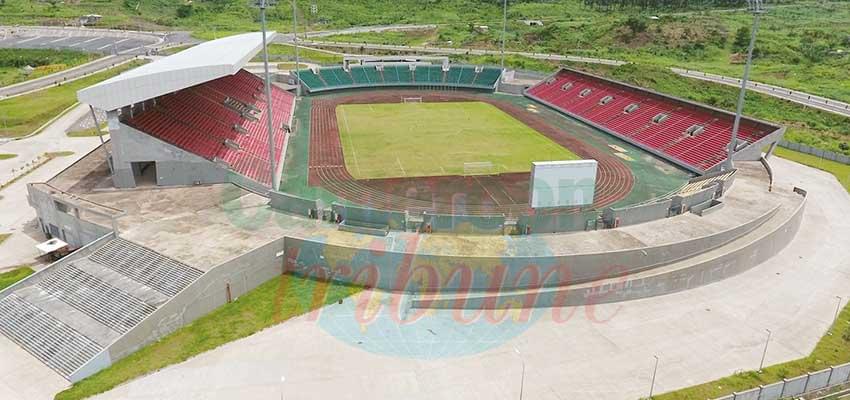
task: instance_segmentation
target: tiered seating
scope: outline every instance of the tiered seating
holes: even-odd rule
[[[731,139],[733,116],[717,111],[596,77],[569,70],[562,70],[552,78],[529,89],[529,96],[547,103],[566,113],[583,119],[616,134],[626,140],[650,149],[666,156],[673,161],[700,172],[707,171],[726,160],[728,143]],[[739,130],[739,140],[747,145],[757,141],[778,128],[755,121],[744,119]],[[694,126],[703,126],[703,132],[694,135],[688,134],[687,130]],[[653,122],[659,114],[666,114],[667,118],[661,122]],[[638,108],[626,113],[626,108],[633,105]]]
[[[262,80],[243,70],[238,73],[157,98],[153,107],[149,106],[142,113],[135,113],[133,117],[125,116],[125,123],[155,137],[212,161],[223,161],[233,170],[265,185],[271,183],[267,126],[268,115]],[[290,123],[294,95],[273,86],[272,91],[274,142],[275,155],[279,157],[285,138],[284,126]],[[354,83],[351,75],[341,69],[327,71],[326,78],[314,75],[310,78],[320,82],[324,79],[334,79],[338,82]]]
[[[448,72],[444,72],[440,65],[417,64],[415,70],[411,72],[409,64],[389,64],[383,66],[383,71],[378,71],[374,65],[350,65],[350,71],[346,71],[340,67],[321,68],[317,74],[310,70],[298,71],[302,82],[310,92],[351,88],[381,86],[452,86],[479,89],[494,89],[497,82],[501,75],[501,69],[495,68],[483,67],[479,73],[474,66],[451,65]]]

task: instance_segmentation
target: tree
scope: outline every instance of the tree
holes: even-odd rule
[[[642,19],[635,16],[631,16],[627,19],[626,24],[634,35],[646,31],[647,26],[646,22]]]
[[[748,47],[750,39],[750,30],[747,26],[742,26],[737,30],[732,46],[733,51],[741,53],[746,51]]]
[[[176,11],[176,14],[178,18],[185,18],[189,17],[194,13],[194,9],[192,3],[186,3],[188,4],[183,4],[178,7]]]

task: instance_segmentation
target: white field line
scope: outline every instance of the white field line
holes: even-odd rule
[[[402,172],[403,176],[407,176],[406,172],[403,167],[398,157],[399,156],[396,156],[396,160],[398,165]]]
[[[351,149],[354,163],[357,170],[357,174],[362,177],[361,169],[360,169],[356,154],[356,150],[351,136],[350,128],[348,122],[346,113],[344,107],[341,110],[343,118],[343,122],[345,127],[346,136],[348,137],[349,145]]]

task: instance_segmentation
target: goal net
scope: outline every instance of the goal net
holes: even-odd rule
[[[463,172],[464,176],[483,175],[494,175],[496,171],[492,162],[465,162],[463,165]]]
[[[422,103],[422,97],[402,97],[402,102],[405,103]]]

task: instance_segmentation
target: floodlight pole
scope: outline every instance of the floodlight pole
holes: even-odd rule
[[[267,0],[259,0],[259,4],[261,19],[263,54],[263,59],[265,76],[264,83],[267,107],[266,114],[269,152],[270,176],[271,179],[270,188],[276,191],[278,187],[276,178],[275,146],[273,120],[273,106],[271,92],[270,76],[268,62],[268,54],[266,24],[266,15],[265,11],[267,6]]]
[[[507,10],[507,0],[503,0],[503,28],[501,36],[501,51],[500,49],[501,57],[501,68],[504,72],[505,66],[505,48],[506,32]]]
[[[296,1],[292,0],[293,18],[293,41],[295,53],[295,57],[296,63],[295,67],[296,87],[296,96],[299,97],[302,95],[301,90],[300,72],[299,71],[300,65],[300,61],[298,45],[297,30],[297,10]]]
[[[726,165],[728,170],[734,168],[733,157],[737,143],[737,138],[744,105],[745,95],[752,63],[752,57],[760,19],[760,15],[763,13],[762,0],[748,0],[749,7],[753,13],[754,17],[750,41],[748,46],[746,62],[743,76],[741,80],[741,84],[737,102],[736,112],[730,141],[728,149],[728,157]]]

